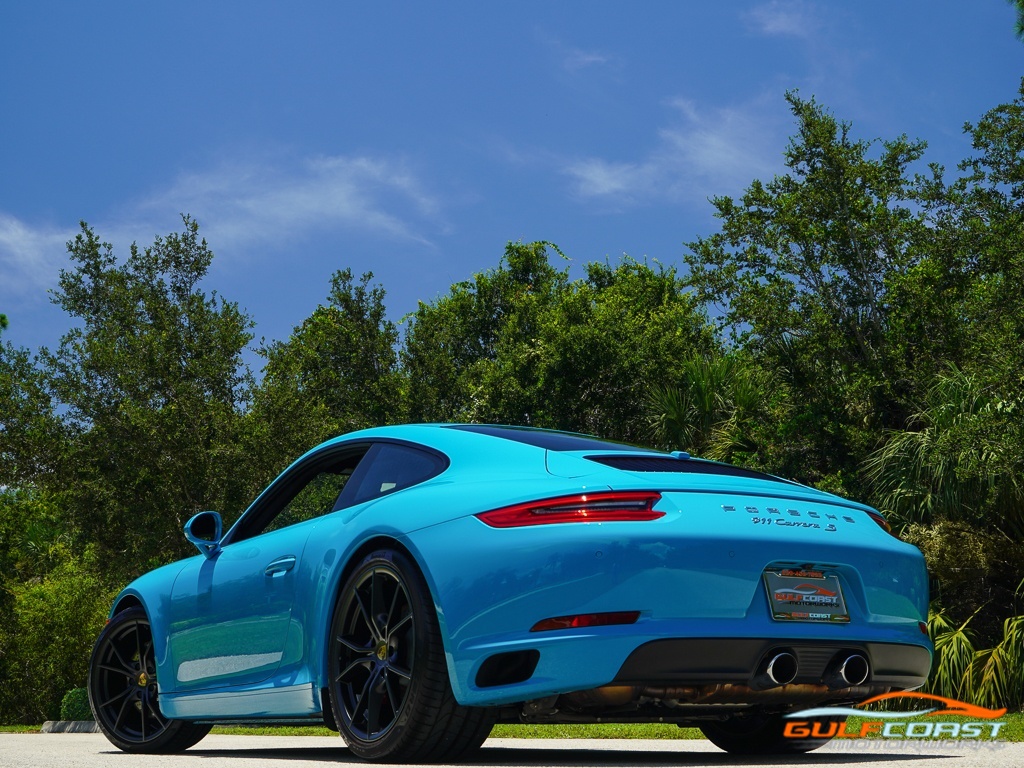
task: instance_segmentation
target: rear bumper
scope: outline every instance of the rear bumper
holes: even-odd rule
[[[635,625],[530,633],[464,646],[452,658],[456,672],[454,689],[459,702],[466,705],[505,705],[612,685],[647,687],[755,686],[754,679],[772,655],[783,650],[796,655],[798,672],[793,684],[831,690],[828,679],[839,662],[855,652],[867,658],[870,672],[858,699],[889,689],[910,690],[925,684],[933,658],[929,640],[920,633],[917,623],[879,627],[858,627],[856,632],[846,625],[783,627],[766,617],[735,621],[643,621]],[[530,663],[527,673],[511,682],[492,685],[480,679],[489,659],[500,654],[521,654],[495,660]]]
[[[767,659],[779,652],[793,653],[797,660],[797,674],[792,683],[796,685],[827,685],[830,673],[850,654],[860,654],[867,658],[870,672],[864,685],[905,690],[921,687],[926,681],[931,667],[931,654],[927,648],[916,645],[870,642],[809,641],[804,639],[712,638],[659,639],[643,644],[629,655],[611,684],[618,685],[754,685],[754,677]]]

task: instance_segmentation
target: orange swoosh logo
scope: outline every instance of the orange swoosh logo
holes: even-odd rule
[[[994,719],[1003,715],[1007,712],[1006,708],[995,710],[982,707],[957,700],[933,694],[914,692],[895,692],[880,695],[861,702],[858,707],[891,699],[911,698],[928,700],[941,703],[945,708],[929,712],[927,716],[954,715],[960,715],[978,719]]]

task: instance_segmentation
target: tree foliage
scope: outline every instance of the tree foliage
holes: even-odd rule
[[[930,523],[942,520],[979,525],[989,523],[1016,539],[1024,541],[1024,482],[1014,470],[1019,458],[1020,443],[1013,443],[1014,434],[1007,423],[1008,418],[1017,419],[1024,405],[1024,393],[1018,393],[1013,401],[998,400],[981,386],[978,377],[953,367],[946,373],[937,377],[929,392],[925,406],[911,418],[907,429],[892,432],[883,446],[865,460],[865,471],[883,510],[890,512],[899,527],[911,523]]]
[[[114,593],[97,574],[100,570],[97,565],[72,558],[62,563],[40,580],[16,586],[12,610],[6,613],[4,626],[0,630],[0,669],[3,673],[4,686],[0,686],[0,711],[8,722],[38,723],[59,717],[61,700],[67,691],[85,685],[89,655],[96,637],[103,626],[106,612]]]
[[[402,361],[408,373],[410,417],[414,420],[462,420],[532,425],[587,432],[641,442],[645,437],[643,402],[648,385],[670,379],[683,356],[710,351],[716,346],[705,317],[674,271],[624,258],[620,264],[588,263],[584,279],[570,280],[567,266],[559,271],[549,263],[547,243],[509,243],[499,268],[475,275],[473,280],[453,285],[449,293],[432,304],[422,304],[411,318]]]
[[[265,345],[260,351],[266,361],[262,382],[255,391],[253,406],[248,418],[250,454],[256,466],[263,468],[266,481],[298,454],[329,437],[358,429],[404,421],[405,380],[398,366],[397,349],[398,333],[396,324],[387,318],[384,287],[371,284],[373,273],[366,273],[356,283],[349,268],[334,273],[326,305],[321,305],[295,329],[288,340]]]
[[[765,463],[759,438],[759,422],[767,420],[774,401],[774,387],[761,368],[731,352],[723,355],[693,356],[683,360],[678,383],[651,387],[649,397],[649,419],[654,437],[662,445],[684,449],[692,454],[723,461],[760,465]]]
[[[1024,42],[1024,0],[1008,0],[1009,3],[1014,6],[1016,17],[1014,27],[1014,32],[1017,38],[1023,42]]]
[[[754,357],[774,379],[786,385],[793,402],[801,404],[792,415],[800,429],[776,434],[776,442],[789,442],[786,450],[777,452],[778,471],[815,480],[834,473],[856,474],[857,459],[881,428],[901,426],[905,418],[903,370],[887,342],[893,310],[889,289],[893,279],[915,266],[920,256],[917,243],[926,221],[918,203],[920,182],[908,171],[923,155],[925,144],[902,136],[888,141],[854,140],[851,126],[836,119],[815,101],[791,92],[786,97],[798,126],[785,152],[786,173],[766,182],[754,180],[739,200],[721,196],[711,200],[722,229],[689,243],[690,281],[701,300],[721,309],[717,322],[733,343]]]
[[[24,400],[40,399],[34,410],[57,422],[55,431],[62,436],[50,465],[36,467],[23,478],[58,497],[75,534],[132,571],[187,553],[179,531],[190,515],[209,507],[238,511],[248,493],[238,438],[250,375],[240,355],[251,338],[251,321],[235,304],[205,293],[200,285],[213,258],[194,221],[185,216],[182,231],[159,239],[143,250],[132,244],[127,260],[119,264],[110,248],[86,224],[67,248],[74,267],[62,271],[52,299],[76,322],[55,351],[42,350],[35,370],[26,370]],[[19,435],[26,430],[7,422]]]
[[[1022,470],[1024,463],[1024,304],[1019,287],[1024,279],[1024,89],[1016,100],[988,111],[977,124],[965,126],[976,154],[960,164],[961,175],[948,183],[937,177],[927,186],[923,201],[930,223],[918,268],[904,276],[898,287],[901,353],[919,388],[910,422],[884,434],[885,444],[867,458],[866,469],[881,505],[905,521],[953,520],[987,524],[1021,541],[1024,535]]]
[[[555,305],[568,286],[567,270],[556,270],[549,262],[546,243],[509,243],[499,267],[476,274],[473,279],[452,285],[448,293],[430,304],[422,303],[407,320],[408,326],[402,358],[409,385],[409,416],[412,421],[491,420],[504,416],[512,423],[529,423],[533,416],[530,389],[537,383],[537,373],[529,371],[534,359],[530,352],[539,340],[541,317]],[[515,363],[525,380],[502,380],[497,369],[510,364],[512,354],[518,358]]]

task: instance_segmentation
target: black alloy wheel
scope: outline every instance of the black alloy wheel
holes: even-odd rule
[[[452,693],[435,608],[422,574],[404,553],[383,549],[368,556],[352,571],[338,597],[329,643],[330,696],[336,724],[354,754],[367,760],[425,762],[452,760],[480,746],[490,731],[494,719],[490,709],[459,706]]]
[[[341,620],[336,635],[338,672],[331,675],[344,710],[343,717],[350,732],[361,740],[370,742],[379,740],[396,724],[409,696],[416,643],[416,630],[410,597],[399,573],[387,564],[380,563],[363,570],[349,586]]]
[[[97,640],[90,660],[88,689],[90,704],[96,721],[109,740],[121,750],[132,752],[172,752],[184,750],[198,742],[210,730],[210,726],[166,718],[159,709],[158,698],[157,670],[150,624],[143,608],[131,608],[116,615],[105,627]]]

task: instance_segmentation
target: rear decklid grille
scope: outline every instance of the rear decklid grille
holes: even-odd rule
[[[771,481],[781,483],[792,483],[787,480],[740,467],[697,459],[652,456],[590,455],[584,458],[612,468],[632,472],[683,473],[693,474],[718,475]]]

